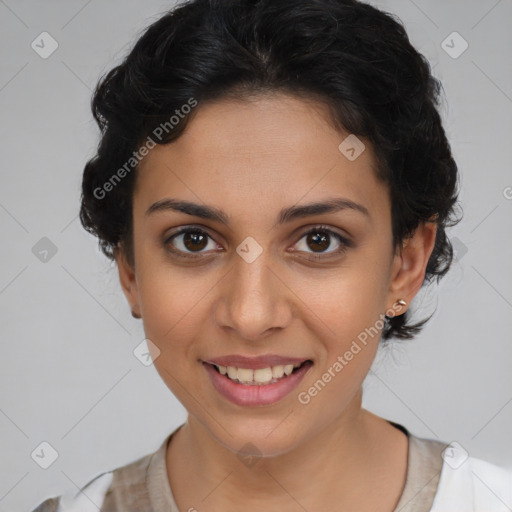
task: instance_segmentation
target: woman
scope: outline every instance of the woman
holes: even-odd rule
[[[402,25],[392,17],[364,3],[346,0],[283,1],[193,0],[166,14],[147,29],[122,64],[103,77],[93,97],[93,112],[102,132],[98,153],[84,170],[81,221],[85,228],[98,237],[103,252],[117,263],[120,281],[133,315],[143,321],[148,347],[160,376],[188,411],[188,421],[169,435],[155,453],[95,477],[78,493],[46,500],[36,511],[167,511],[294,510],[423,511],[508,510],[512,503],[512,476],[510,471],[469,456],[460,446],[414,436],[403,426],[379,417],[362,408],[362,385],[380,345],[395,337],[411,339],[429,319],[411,325],[408,306],[423,285],[440,278],[449,270],[453,251],[444,229],[454,223],[458,174],[437,109],[441,89],[423,56],[412,47]]]

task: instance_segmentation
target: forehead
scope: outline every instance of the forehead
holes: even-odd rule
[[[338,147],[350,134],[336,130],[331,124],[327,107],[323,104],[282,94],[254,97],[245,101],[226,99],[200,105],[181,136],[169,144],[155,146],[139,165],[134,202],[136,207],[145,207],[165,197],[177,197],[197,202],[203,201],[227,210],[229,204],[236,205],[237,213],[250,215],[279,205],[311,202],[328,196],[339,195],[364,204],[370,209],[388,208],[388,196],[386,187],[375,176],[376,161],[371,145],[364,140],[364,151],[353,161]]]

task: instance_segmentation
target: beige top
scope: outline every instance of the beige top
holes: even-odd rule
[[[100,512],[180,512],[173,497],[166,470],[166,447],[172,436],[181,426],[169,434],[156,452],[147,455],[127,465],[118,468],[112,471],[113,479],[107,490]],[[402,425],[389,421],[392,425],[402,430],[409,438],[408,463],[405,486],[399,501],[393,512],[426,512],[430,511],[438,485],[443,462],[441,454],[448,444],[435,440],[419,438],[411,434]],[[56,512],[58,498],[52,498],[42,503],[32,512]],[[107,473],[103,473],[84,486],[82,491],[95,480]]]

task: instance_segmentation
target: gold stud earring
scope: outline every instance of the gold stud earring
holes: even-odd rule
[[[407,305],[407,303],[405,300],[401,299],[397,299],[393,305],[392,309],[394,310],[396,310],[395,306],[399,306],[402,307]],[[388,314],[385,315],[387,319],[390,319],[395,317],[396,315],[397,317],[397,313],[398,312],[394,311],[392,315]],[[391,309],[387,311],[391,313]]]

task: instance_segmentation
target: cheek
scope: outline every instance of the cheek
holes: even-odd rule
[[[317,372],[322,374],[326,371],[325,380],[329,382],[336,381],[340,386],[344,380],[343,388],[349,383],[357,382],[365,375],[372,363],[378,346],[382,329],[384,325],[384,318],[377,301],[369,301],[365,295],[351,295],[350,300],[345,301],[346,297],[331,295],[329,301],[322,308],[322,304],[311,305],[317,316],[310,327],[315,332],[324,347],[316,353],[319,357]],[[331,304],[337,297],[341,299],[337,305]],[[322,322],[318,322],[318,318],[322,318]],[[332,378],[335,372],[336,379]],[[336,383],[330,387],[336,387]]]
[[[297,281],[296,286],[300,290],[299,295],[312,313],[317,323],[324,324],[328,336],[337,340],[347,340],[358,335],[361,330],[374,325],[380,314],[384,312],[387,293],[387,281],[382,269],[382,265],[375,265],[361,257],[357,259],[356,263],[341,267],[328,278],[320,280],[311,280]]]
[[[190,397],[185,389],[193,389],[199,362],[194,341],[199,338],[198,331],[199,327],[204,324],[205,307],[206,301],[204,296],[209,287],[203,288],[200,282],[193,282],[185,277],[182,271],[175,271],[167,267],[162,271],[150,270],[146,268],[144,275],[139,284],[139,289],[145,336],[155,344],[158,349],[158,356],[154,360],[154,366],[162,379],[177,398],[183,403],[188,404]]]
[[[144,267],[142,275],[138,281],[139,297],[146,336],[158,346],[162,353],[162,360],[172,359],[172,354],[185,350],[189,340],[194,339],[198,328],[204,321],[206,298],[208,291],[212,285],[207,278],[205,280],[191,279],[185,270],[172,268],[168,265],[153,265],[149,264]]]
[[[364,380],[375,358],[384,322],[381,310],[381,303],[378,299],[379,292],[375,287],[375,281],[370,281],[363,287],[358,280],[353,281],[348,279],[342,280],[326,290],[322,298],[307,304],[315,314],[309,316],[311,323],[308,328],[315,333],[318,341],[316,354],[318,358],[314,372],[298,392],[297,401],[304,407],[303,411],[304,417],[323,417],[324,422],[332,421],[346,408]]]
[[[351,394],[365,377],[375,357],[384,323],[386,292],[386,276],[381,265],[375,263],[376,257],[362,253],[355,262],[339,269],[334,276],[319,283],[311,281],[309,285],[310,294],[306,294],[307,287],[300,294],[304,299],[303,319],[308,318],[308,329],[316,334],[321,346],[316,354],[319,358],[315,378],[323,378],[329,382],[320,401],[331,398],[338,403]]]

